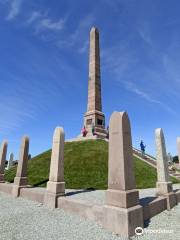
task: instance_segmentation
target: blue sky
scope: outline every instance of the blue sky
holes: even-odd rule
[[[79,135],[83,121],[83,115],[86,111],[87,103],[88,63],[88,45],[90,28],[94,25],[98,27],[100,32],[102,87],[103,110],[106,116],[107,125],[112,111],[127,111],[131,121],[133,145],[139,148],[139,143],[142,138],[147,146],[147,152],[155,154],[154,135],[155,128],[162,127],[166,138],[167,151],[176,154],[176,137],[180,135],[180,54],[180,19],[179,14],[180,4],[179,0],[95,0],[60,0],[0,0],[0,136],[0,141],[6,138],[9,142],[9,153],[14,152],[17,158],[22,135],[27,134],[30,138],[30,151],[33,156],[51,147],[53,132],[56,126],[64,126],[67,139]]]

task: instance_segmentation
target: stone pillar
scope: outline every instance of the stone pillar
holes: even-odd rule
[[[57,127],[54,132],[52,149],[51,160],[50,171],[49,180],[47,184],[47,190],[44,201],[45,205],[46,205],[51,208],[56,208],[57,206],[57,201],[58,197],[64,195],[65,193],[64,171],[64,139],[65,137],[63,128]]]
[[[163,195],[167,197],[167,208],[169,209],[173,207],[176,203],[175,195],[173,192],[172,187],[172,183],[169,178],[168,164],[167,157],[165,141],[163,131],[161,128],[159,128],[155,130],[155,137],[156,149],[157,169],[157,181],[156,185],[157,189],[157,196],[163,196]]]
[[[99,111],[102,111],[101,94],[101,88],[100,69],[100,56],[99,37],[99,32],[97,28],[96,27],[92,27],[90,33],[90,41],[89,60],[89,75],[88,94],[88,102],[87,111],[94,111],[95,109]]]
[[[133,162],[133,158],[132,145],[130,124],[128,116],[126,112],[114,112],[110,118],[109,133],[109,149],[108,172],[108,189],[106,192],[106,197],[104,209],[104,226],[115,233],[123,235],[127,237],[135,235],[135,227],[143,227],[143,215],[142,208],[139,204],[139,192],[135,188],[135,180]]]
[[[100,57],[99,36],[99,32],[97,28],[96,27],[92,27],[90,33],[90,39],[89,60],[89,70],[88,91],[88,98],[87,111],[84,116],[84,125],[86,128],[88,132],[88,136],[92,136],[92,128],[93,128],[97,137],[104,138],[106,137],[105,122],[105,117],[103,112],[102,111],[101,89],[101,85],[100,66]]]
[[[177,140],[177,145],[178,155],[179,165],[179,169],[180,167],[180,137],[178,137]]]
[[[13,167],[14,154],[12,152],[9,157],[9,159],[7,169],[9,169],[12,165]]]
[[[0,157],[0,183],[1,183],[5,182],[4,177],[5,166],[6,160],[7,148],[8,144],[7,141],[4,141],[1,146]]]
[[[19,159],[18,164],[16,175],[16,177],[14,179],[14,184],[12,192],[12,194],[14,197],[18,197],[20,193],[20,189],[26,187],[27,187],[27,167],[28,163],[29,145],[29,138],[26,136],[25,135],[22,139],[22,143],[21,143]]]

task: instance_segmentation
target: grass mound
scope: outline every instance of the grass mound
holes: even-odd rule
[[[64,164],[65,172],[64,171],[65,176],[66,188],[87,189],[87,188],[102,189],[107,189],[108,169],[108,143],[102,140],[88,140],[88,141],[65,143],[65,160]],[[50,164],[51,150],[49,150],[35,157],[28,162],[28,184],[35,186],[46,186],[47,180],[48,182]],[[155,187],[157,176],[155,169],[139,159],[135,157],[134,158],[136,185],[137,188],[146,188]],[[13,182],[15,175],[16,171],[16,167],[13,167],[5,172],[5,177],[6,181]],[[176,178],[171,180],[175,183],[177,182]]]

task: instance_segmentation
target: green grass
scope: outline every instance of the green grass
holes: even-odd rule
[[[135,175],[136,182],[137,188],[148,188],[155,187],[157,179],[157,174],[155,168],[154,168],[141,160],[136,157],[134,157]]]
[[[65,144],[65,161],[64,165],[65,169],[64,173],[65,175],[66,188],[77,188],[85,189],[89,188],[100,189],[107,189],[108,161],[108,143],[104,141],[100,140],[95,141],[89,140],[90,141],[74,142]],[[49,150],[35,157],[29,161],[28,166],[28,181],[30,185],[37,186],[46,186],[46,182],[48,181],[49,173],[51,150]],[[155,187],[157,177],[155,169],[137,158],[134,158],[136,183],[137,188],[146,188]],[[6,171],[5,176],[7,181],[12,182],[15,176],[16,171],[16,167],[12,167],[10,170]],[[172,182],[177,182],[175,178]]]

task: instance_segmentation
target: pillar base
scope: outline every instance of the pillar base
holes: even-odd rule
[[[172,186],[172,182],[157,182],[156,184],[157,190],[157,194],[155,195],[160,196],[165,196],[167,200],[167,210],[169,210],[174,207],[177,203],[176,196],[174,192],[173,191]]]
[[[48,208],[53,209],[57,208],[58,206],[58,197],[63,196],[65,195],[61,193],[59,194],[52,193],[47,191],[44,197],[44,203]]]
[[[56,182],[48,181],[47,184],[47,191],[54,194],[63,195],[65,194],[65,182]]]
[[[104,227],[113,232],[116,234],[120,234],[126,237],[130,237],[134,235],[135,235],[135,229],[138,227],[142,227],[143,229],[143,211],[141,206],[139,205],[133,206],[135,207],[125,208],[121,208],[108,205],[105,205],[104,208],[104,224],[103,222]]]
[[[48,181],[47,186],[47,191],[45,195],[44,202],[44,204],[48,207],[52,209],[57,208],[57,200],[59,196],[64,196],[65,194],[65,182],[56,182]]]
[[[20,186],[14,185],[12,188],[12,193],[11,193],[14,198],[16,198],[20,196],[20,192],[21,188],[24,188],[28,186]]]
[[[0,183],[4,183],[5,182],[4,175],[5,174],[0,174]]]
[[[167,200],[167,210],[169,210],[175,206],[176,204],[177,206],[177,201],[176,196],[174,192],[172,192],[165,195],[165,196]]]
[[[105,198],[106,200],[106,205],[109,205],[122,208],[129,208],[135,206],[139,204],[139,194],[138,190],[134,189],[133,190],[129,190],[125,191],[117,190],[108,189],[106,192]]]
[[[157,182],[156,184],[157,192],[157,196],[161,196],[168,193],[172,192],[172,182]]]
[[[14,185],[16,185],[20,187],[21,186],[27,186],[27,177],[15,177],[14,180]]]
[[[27,187],[27,177],[15,177],[14,180],[14,184],[12,190],[12,196],[15,197],[19,197],[20,193],[20,189],[23,188]]]

